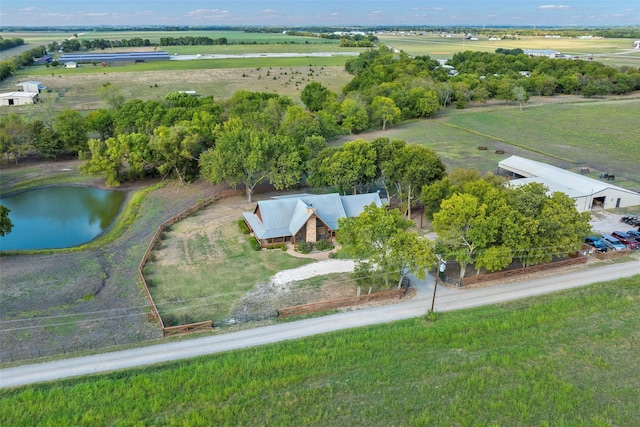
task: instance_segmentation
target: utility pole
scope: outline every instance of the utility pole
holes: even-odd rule
[[[436,293],[437,289],[438,279],[439,275],[445,271],[446,267],[446,261],[444,261],[440,255],[437,255],[438,259],[436,266],[435,276],[434,289],[430,311],[433,312],[434,310]]]

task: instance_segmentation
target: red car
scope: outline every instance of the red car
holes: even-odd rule
[[[620,231],[615,231],[610,234],[615,237],[622,243],[631,249],[639,249],[640,247],[640,243],[633,237],[627,233]]]

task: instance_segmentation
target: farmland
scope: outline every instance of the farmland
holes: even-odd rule
[[[3,275],[12,283],[11,298],[3,297],[3,312],[21,316],[20,322],[33,322],[29,329],[3,332],[3,341],[20,353],[38,348],[44,354],[63,352],[70,342],[97,347],[115,344],[111,330],[119,330],[118,343],[157,337],[158,331],[144,321],[146,305],[135,280],[135,268],[157,224],[212,192],[211,184],[199,182],[183,187],[175,183],[154,191],[141,203],[140,214],[119,239],[92,252],[7,257],[2,260]],[[582,164],[592,166],[595,178],[598,169],[615,173],[620,184],[632,189],[640,189],[637,164],[639,140],[634,128],[640,105],[636,94],[592,100],[574,96],[533,97],[520,113],[517,105],[494,101],[483,104],[471,102],[462,110],[448,108],[438,113],[435,119],[412,121],[380,131],[350,136],[330,143],[336,145],[348,139],[384,136],[426,145],[434,149],[448,167],[474,167],[483,172],[494,171],[498,161],[514,153],[576,170]],[[148,99],[163,99],[167,93],[178,90],[196,90],[201,95],[212,95],[217,99],[227,99],[239,89],[273,92],[289,96],[298,103],[300,90],[310,81],[318,81],[337,93],[352,77],[342,65],[332,66],[327,60],[346,61],[342,58],[256,58],[244,60],[223,60],[171,61],[165,64],[135,64],[103,68],[91,65],[75,69],[30,68],[1,83],[3,87],[14,87],[17,80],[39,80],[59,95],[57,107],[91,110],[105,107],[95,94],[104,83],[111,83],[129,97]],[[3,192],[19,189],[25,180],[29,186],[52,183],[45,175],[42,180],[33,179],[27,171],[38,167],[2,170]],[[74,309],[74,318],[81,319],[72,326],[42,326],[41,317],[61,315],[66,309]],[[46,287],[48,278],[56,278],[51,284],[62,289],[59,293],[48,293],[51,299],[38,298],[37,293],[21,293],[20,289],[34,285]],[[102,310],[121,310],[124,306],[134,318],[111,318],[107,327],[90,313]],[[98,180],[81,176],[76,161],[61,182],[73,182],[82,185],[103,185]],[[188,267],[197,272],[200,289],[207,278],[207,266],[193,264]],[[188,244],[184,253],[200,254],[207,249],[197,241]],[[34,282],[34,275],[25,273],[25,265],[40,267],[42,281]],[[294,49],[309,45],[265,45],[256,47],[285,46]],[[83,296],[95,293],[95,300],[83,301]],[[269,274],[262,272],[251,279],[260,280]],[[223,312],[234,306],[230,297]],[[161,296],[169,304],[175,295]],[[80,266],[71,273],[67,265]],[[62,168],[52,162],[50,170]],[[479,151],[478,146],[487,146],[489,150]],[[119,32],[118,37],[132,37]],[[249,45],[232,45],[244,49]]]
[[[576,56],[586,59],[590,58],[601,61],[606,61],[607,65],[640,67],[640,52],[632,50],[631,39],[582,39],[570,38],[550,39],[542,37],[524,36],[514,40],[488,40],[488,36],[480,37],[478,41],[463,40],[461,34],[451,38],[444,38],[439,35],[415,36],[379,35],[380,42],[414,56],[427,55],[437,59],[450,59],[455,53],[467,50],[489,52],[494,52],[497,48],[512,49],[517,48],[555,50],[568,55]]]
[[[637,399],[638,370],[635,344],[640,338],[636,325],[640,320],[640,275],[630,279],[603,283],[550,295],[492,306],[441,314],[436,321],[416,319],[334,333],[169,364],[0,391],[0,418],[18,425],[193,425],[262,424],[285,425],[357,425],[366,420],[367,425],[388,425],[389,419],[400,425],[483,425],[487,424],[510,425],[633,425],[640,415]]]

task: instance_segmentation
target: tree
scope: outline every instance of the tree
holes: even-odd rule
[[[351,134],[364,130],[367,126],[369,121],[368,115],[366,110],[358,101],[351,99],[345,99],[341,105],[340,111],[342,118],[342,127]]]
[[[13,158],[17,164],[19,159],[25,155],[34,148],[31,143],[29,130],[27,124],[23,118],[11,112],[7,117],[0,119],[0,150],[8,159]]]
[[[4,236],[9,233],[10,233],[13,227],[13,224],[9,217],[10,209],[3,205],[0,205],[0,236]]]
[[[80,167],[85,174],[103,176],[107,185],[118,186],[123,180],[127,179],[132,181],[142,178],[147,168],[151,165],[153,160],[151,155],[147,135],[132,133],[127,135],[122,134],[103,141],[99,139],[90,139],[88,143],[91,154],[91,159]]]
[[[329,90],[320,83],[315,81],[306,85],[302,91],[300,96],[301,100],[310,111],[315,112],[322,110],[329,99],[330,99],[336,96]]]
[[[398,197],[403,208],[406,207],[409,218],[411,217],[411,206],[415,198],[419,198],[421,190],[424,186],[444,177],[445,171],[445,167],[437,155],[432,150],[420,145],[405,145],[397,154],[383,165],[383,173],[396,187]]]
[[[376,180],[376,149],[370,142],[361,139],[349,142],[337,149],[328,149],[320,152],[318,158],[311,161],[311,174],[309,181],[315,187],[334,186],[343,194],[350,190],[356,195],[359,186],[367,186]]]
[[[151,150],[158,172],[165,176],[173,172],[177,176],[181,183],[185,182],[197,176],[198,166],[198,158],[203,149],[203,145],[200,136],[192,131],[185,122],[185,124],[171,127],[161,126],[155,129],[154,133],[149,142],[149,147]]]
[[[424,277],[424,269],[433,264],[433,253],[427,242],[408,230],[413,226],[413,222],[402,217],[398,210],[389,210],[386,206],[378,207],[371,203],[358,217],[343,218],[339,219],[336,240],[342,245],[342,249],[347,255],[357,259],[358,264],[367,263],[373,271],[381,275],[388,287],[391,279],[396,279],[409,269],[418,275]]]
[[[513,96],[518,103],[520,108],[520,111],[522,111],[522,106],[528,101],[530,97],[529,94],[526,89],[525,89],[521,86],[514,86],[512,90],[513,92]]]
[[[65,109],[58,114],[54,122],[54,129],[61,143],[62,148],[78,154],[88,149],[88,139],[86,122],[84,117],[76,110]]]
[[[393,123],[400,119],[401,111],[395,104],[391,98],[380,96],[376,96],[371,104],[372,118],[375,120],[382,121],[383,131],[386,130],[386,122]]]
[[[302,159],[297,151],[294,141],[289,137],[275,136],[246,125],[239,117],[233,117],[224,123],[217,139],[215,147],[204,152],[200,157],[201,176],[215,184],[225,181],[234,186],[240,183],[245,184],[247,199],[251,202],[253,192],[256,186],[269,178],[272,184],[278,189],[286,188],[299,180],[303,169]]]

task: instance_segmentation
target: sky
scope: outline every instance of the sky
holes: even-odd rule
[[[225,1],[195,0],[0,0],[0,27],[17,26],[165,25],[230,25],[322,26],[433,25],[452,25],[571,26],[619,26],[640,25],[640,0],[469,0],[229,0]]]

